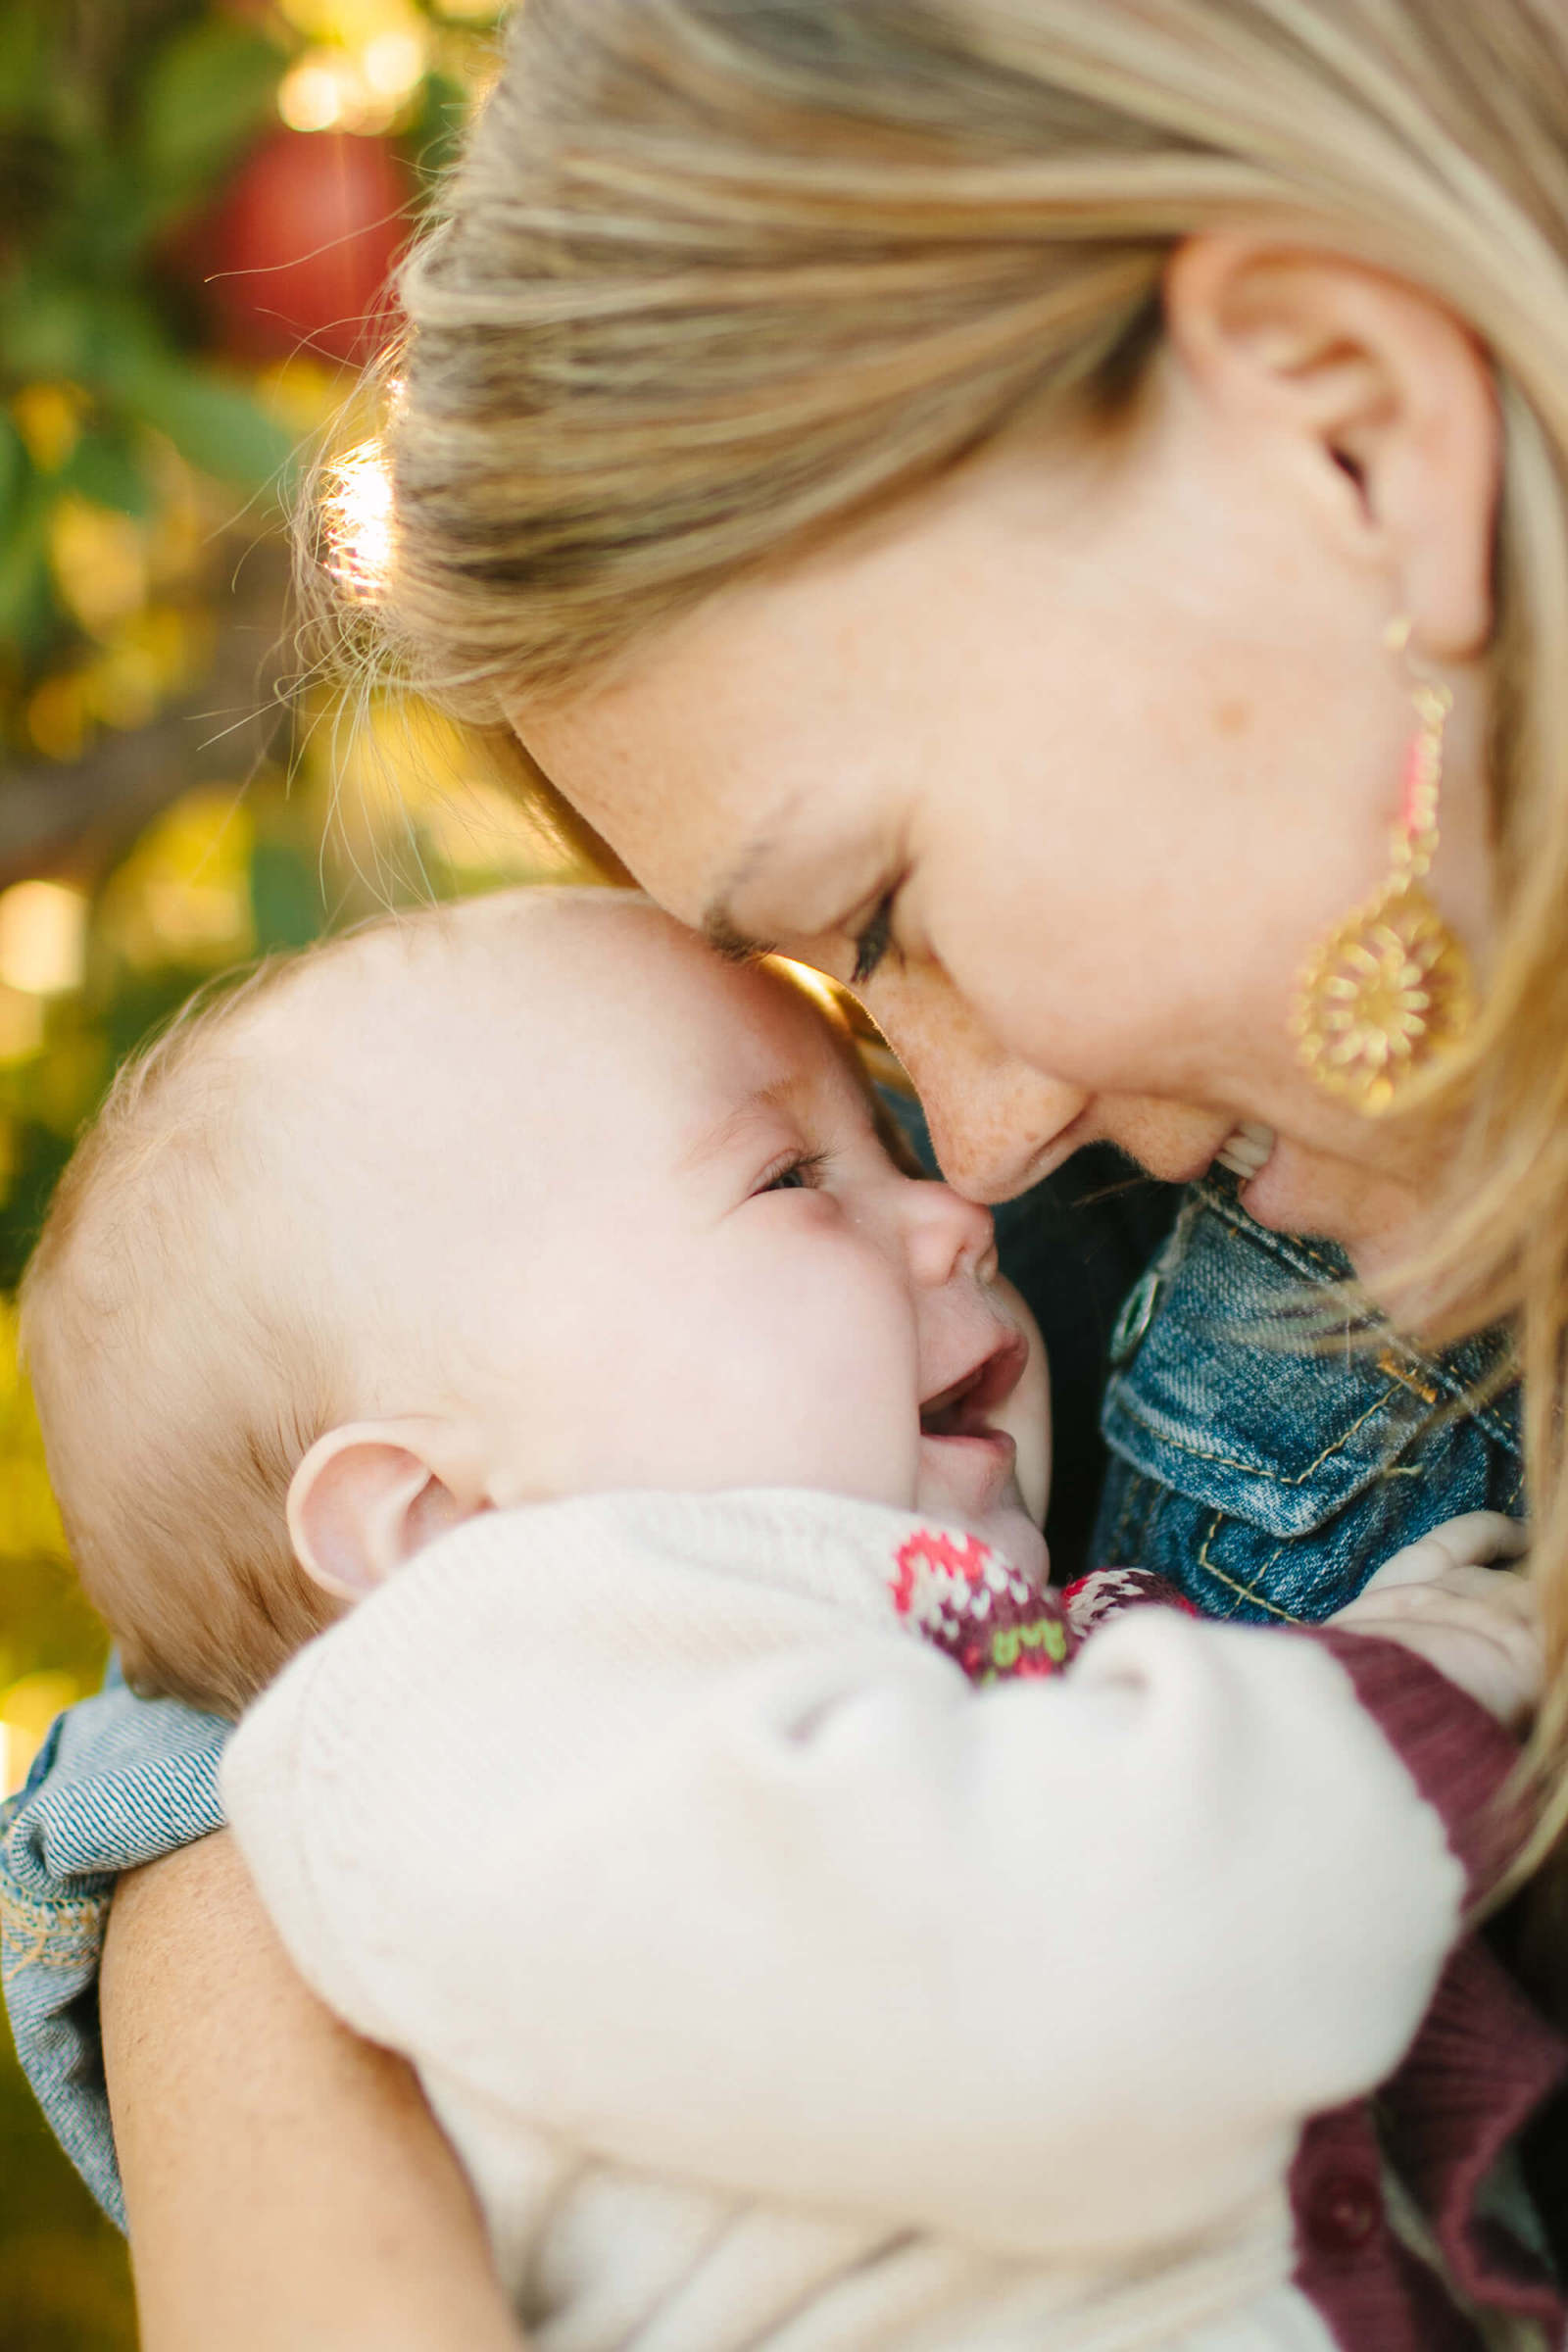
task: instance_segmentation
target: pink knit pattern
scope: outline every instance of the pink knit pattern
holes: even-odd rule
[[[1039,1590],[978,1537],[956,1538],[941,1530],[919,1528],[898,1546],[889,1585],[895,1608],[913,1630],[957,1663],[971,1681],[982,1686],[999,1680],[1053,1676],[1060,1672],[1080,1644],[1057,1594]]]

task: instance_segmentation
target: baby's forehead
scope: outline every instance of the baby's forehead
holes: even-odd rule
[[[377,1381],[417,1346],[432,1298],[480,1320],[510,1313],[515,1286],[580,1250],[646,1263],[649,1234],[707,1222],[732,1168],[791,1120],[815,1147],[859,1082],[846,1045],[818,1007],[775,973],[732,967],[664,917],[632,903],[579,908],[487,906],[413,933],[386,926],[297,971],[297,984],[257,1006],[230,1166],[243,1174],[244,1220],[233,1242],[316,1300],[334,1300],[342,1328]]]
[[[735,967],[639,895],[626,892],[514,891],[376,925],[305,961],[286,988],[256,1009],[250,1041],[265,1079],[296,1073],[311,1099],[368,1106],[413,1093],[448,1102],[478,1099],[492,1088],[526,1088],[559,1116],[564,1092],[585,1099],[601,1075],[606,1085],[679,1099],[745,1085],[761,1085],[789,1068],[827,1073],[842,1063],[844,1046],[820,1006],[772,971]]]
[[[284,1045],[357,1040],[369,1028],[420,1018],[422,1027],[483,1032],[499,1009],[512,1013],[521,1003],[543,1032],[572,995],[582,1001],[595,974],[638,974],[643,995],[677,945],[669,920],[629,892],[517,890],[386,917],[307,952],[256,1006],[246,1040],[273,1053]]]

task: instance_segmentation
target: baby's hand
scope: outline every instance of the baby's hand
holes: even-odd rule
[[[1454,1518],[1394,1555],[1371,1579],[1358,1596],[1330,1620],[1339,1628],[1402,1643],[1459,1686],[1512,1732],[1527,1731],[1539,1703],[1544,1680],[1544,1650],[1535,1592],[1526,1574],[1485,1564],[1522,1556],[1528,1538],[1521,1522],[1485,1510]]]

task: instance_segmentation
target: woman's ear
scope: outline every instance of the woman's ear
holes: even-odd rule
[[[1166,271],[1165,304],[1171,350],[1191,384],[1218,415],[1221,427],[1251,465],[1277,455],[1306,486],[1342,556],[1388,573],[1388,616],[1410,615],[1412,649],[1435,661],[1463,662],[1483,653],[1494,628],[1493,550],[1501,473],[1501,417],[1487,356],[1469,330],[1435,299],[1400,279],[1340,257],[1257,236],[1218,232],[1194,236],[1177,250]]]
[[[313,1446],[293,1475],[287,1501],[287,1523],[295,1554],[307,1574],[330,1592],[356,1601],[366,1596],[432,1540],[489,1505],[459,1468],[454,1431],[432,1420],[347,1424],[326,1434]]]

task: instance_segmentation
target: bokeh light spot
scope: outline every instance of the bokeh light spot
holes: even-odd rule
[[[22,881],[0,895],[0,982],[25,996],[43,998],[69,993],[80,987],[84,974],[88,902],[82,893],[67,885],[42,879]]]

